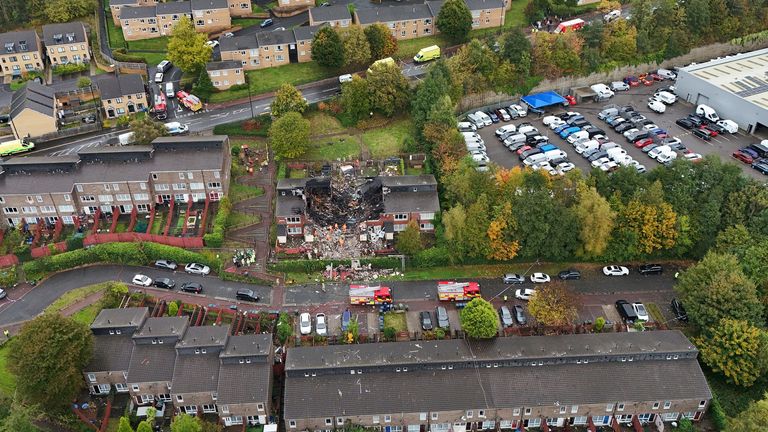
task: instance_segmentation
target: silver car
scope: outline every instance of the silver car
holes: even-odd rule
[[[446,308],[442,306],[437,306],[436,312],[437,324],[439,328],[448,329],[450,326]]]
[[[525,282],[525,277],[521,275],[517,274],[509,273],[510,274],[505,274],[503,277],[503,283],[508,284],[521,284]]]
[[[499,314],[503,327],[512,327],[514,324],[513,316],[510,312],[509,308],[506,306],[502,306],[499,310]]]

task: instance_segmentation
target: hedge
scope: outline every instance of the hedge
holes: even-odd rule
[[[421,251],[411,258],[408,263],[410,267],[420,268],[433,267],[448,266],[452,265],[449,254],[447,249],[443,247],[432,247]]]
[[[198,262],[209,266],[216,271],[220,269],[221,263],[215,255],[198,253],[175,247],[148,242],[146,243],[111,243],[103,244],[84,249],[80,249],[42,258],[24,263],[23,268],[28,280],[37,280],[50,273],[61,271],[92,263],[108,263],[126,265],[147,265],[159,259],[168,259],[181,263]]]
[[[719,431],[725,430],[727,426],[727,417],[722,407],[716,394],[715,395],[713,391],[711,402],[709,408],[709,413],[710,417],[716,428]]]
[[[203,238],[204,242],[207,247],[220,248],[224,241],[225,232],[227,227],[227,222],[231,212],[231,205],[228,197],[223,197],[219,202],[216,216],[213,225],[212,232],[205,234]]]
[[[322,271],[331,263],[335,266],[342,265],[348,266],[351,260],[284,260],[272,265],[272,270],[288,273],[292,273],[301,272],[310,273]],[[372,267],[381,269],[386,268],[400,268],[401,262],[399,258],[389,257],[375,257],[373,258],[365,258],[360,260],[361,265],[366,265],[371,264]]]

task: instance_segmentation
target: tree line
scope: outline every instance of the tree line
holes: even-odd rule
[[[0,26],[11,29],[46,23],[55,23],[66,22],[92,14],[96,5],[96,0],[1,0],[0,5]]]

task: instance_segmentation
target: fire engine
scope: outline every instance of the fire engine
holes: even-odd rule
[[[389,287],[360,285],[350,285],[350,304],[368,305],[391,304],[392,300],[391,291]]]
[[[158,93],[154,95],[153,111],[157,119],[162,120],[167,119],[167,109],[166,98],[163,93]]]
[[[479,283],[474,282],[439,281],[438,284],[438,298],[442,301],[468,301],[474,298],[481,296]]]
[[[184,106],[194,112],[198,111],[202,108],[202,104],[199,98],[180,89],[176,94],[177,100]]]

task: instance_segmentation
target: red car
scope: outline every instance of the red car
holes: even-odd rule
[[[523,153],[525,151],[532,149],[532,147],[530,146],[524,146],[517,150],[517,154],[519,155]]]
[[[710,137],[714,137],[718,135],[718,132],[706,126],[701,126],[700,129],[705,132],[709,134]]]
[[[737,152],[732,153],[732,157],[742,162],[747,164],[751,164],[753,162],[753,158],[750,156],[746,154],[739,151],[735,151]]]
[[[633,76],[628,76],[623,79],[623,82],[627,84],[631,87],[636,87],[640,85],[640,82],[637,77]]]
[[[563,105],[576,105],[577,103],[576,99],[574,96],[570,95],[567,95],[563,97],[566,99],[566,104]]]
[[[656,73],[650,73],[649,76],[653,81],[662,81],[665,79]]]
[[[642,148],[647,146],[653,143],[653,139],[649,138],[647,138],[639,140],[633,144],[637,148]]]

